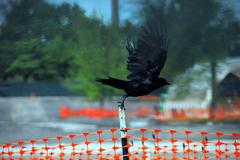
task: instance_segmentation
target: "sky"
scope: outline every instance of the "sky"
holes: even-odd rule
[[[100,17],[105,23],[110,23],[111,19],[111,0],[47,0],[50,2],[55,4],[59,4],[63,2],[74,3],[76,3],[80,5],[85,11],[87,16],[89,16],[93,15],[94,10],[99,18]],[[119,0],[119,11],[120,21],[122,22],[128,19],[134,20],[134,17],[132,16],[134,13],[134,8],[136,7],[132,7],[132,3],[130,2],[133,0]]]
[[[89,16],[93,15],[94,11],[96,13],[98,17],[102,19],[105,23],[110,23],[111,19],[111,0],[48,0],[50,3],[59,4],[66,2],[74,4],[75,3],[79,4],[85,11],[86,15]],[[135,0],[119,0],[119,8],[120,22],[122,22],[128,19],[132,22],[134,23],[137,22],[136,17],[134,17],[135,13],[136,13],[137,9],[134,5],[133,7],[133,1]],[[220,1],[225,5],[227,5],[234,9],[235,12],[238,18],[240,19],[240,0],[218,0]],[[0,24],[3,20],[3,17],[0,16]],[[0,2],[6,1],[8,0],[0,0]]]
[[[111,0],[47,0],[50,2],[57,4],[59,4],[63,2],[73,3],[77,3],[78,4],[86,11],[86,15],[88,16],[92,15],[94,11],[95,11],[100,18],[106,23],[109,23],[111,20]],[[134,16],[137,9],[134,5],[133,7],[133,0],[119,0],[119,9],[120,21],[125,21],[123,20],[130,19],[134,23],[136,18]],[[237,17],[240,19],[240,0],[218,0],[221,2],[225,5],[226,5],[232,8],[235,12]]]

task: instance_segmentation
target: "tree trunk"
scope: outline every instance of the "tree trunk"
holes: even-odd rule
[[[213,120],[214,120],[215,116],[216,100],[216,61],[212,60],[210,63],[211,73],[211,95],[212,95],[211,99],[210,114],[210,119]]]
[[[117,28],[119,25],[119,5],[118,0],[112,0],[112,25],[116,26]]]
[[[23,77],[23,82],[26,82],[24,83],[28,82],[29,77],[30,75],[29,74],[25,74]]]
[[[100,98],[99,103],[100,110],[101,109],[105,108],[104,107],[104,98]]]

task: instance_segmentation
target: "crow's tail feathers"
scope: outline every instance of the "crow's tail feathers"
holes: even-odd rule
[[[103,79],[97,78],[96,81],[102,83],[102,84],[110,86],[116,88],[121,89],[125,89],[127,86],[128,82],[123,80],[116,79],[111,77],[107,78],[109,79]]]

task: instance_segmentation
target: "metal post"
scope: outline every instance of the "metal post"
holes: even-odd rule
[[[210,119],[213,120],[214,120],[215,116],[216,104],[216,63],[215,61],[211,61],[210,66],[211,64],[211,89],[212,95],[211,99],[210,114]]]
[[[122,146],[123,156],[123,160],[129,160],[128,153],[128,148],[125,146],[128,144],[126,136],[127,134],[126,126],[125,115],[125,108],[124,103],[120,103],[118,107],[119,109],[119,116],[120,126],[121,138]]]
[[[119,26],[119,4],[118,0],[112,0],[112,24],[117,27]]]

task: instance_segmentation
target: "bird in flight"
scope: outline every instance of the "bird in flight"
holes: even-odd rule
[[[142,28],[136,41],[132,41],[128,40],[126,46],[126,48],[129,54],[128,57],[127,68],[130,73],[128,75],[126,80],[121,80],[114,78],[110,77],[103,79],[97,78],[96,81],[109,86],[116,88],[121,89],[125,91],[125,93],[120,102],[123,105],[126,98],[129,97],[134,97],[146,95],[157,89],[170,84],[167,80],[163,78],[159,78],[159,75],[166,61],[167,53],[168,41],[167,34],[166,30],[162,30],[148,26],[149,27],[142,27]]]

